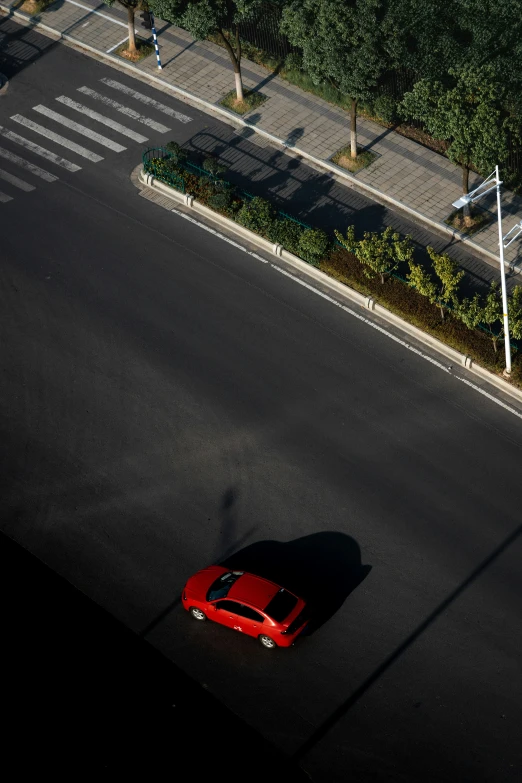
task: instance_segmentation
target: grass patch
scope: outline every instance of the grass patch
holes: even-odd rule
[[[154,52],[154,45],[151,43],[140,38],[136,38],[136,42],[137,52],[129,52],[128,47],[128,41],[120,45],[113,53],[131,62],[135,63],[140,61]]]
[[[247,91],[244,92],[244,101],[237,101],[235,89],[226,95],[219,103],[223,106],[241,115],[243,115],[252,110],[258,107],[267,100],[267,96],[259,92]]]
[[[495,218],[491,213],[484,211],[475,212],[468,218],[464,217],[462,210],[454,210],[447,219],[444,220],[444,223],[462,233],[468,235],[472,235],[483,229],[486,226]]]
[[[39,14],[46,10],[55,0],[21,0],[13,6],[17,10],[24,12],[31,16]]]
[[[351,158],[350,145],[346,145],[331,158],[332,162],[341,167],[353,173],[355,173],[369,166],[377,157],[377,155],[371,151],[358,148],[357,158]]]

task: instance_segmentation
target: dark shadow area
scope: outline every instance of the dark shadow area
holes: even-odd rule
[[[196,41],[194,40],[187,44],[181,51],[174,55],[167,61],[163,65],[164,68],[181,56],[183,53],[195,45]],[[157,34],[158,36],[163,32],[167,30],[170,26],[169,24],[165,24],[161,30],[157,30]]]
[[[371,150],[373,146],[381,141],[388,136],[398,128],[401,123],[397,122],[388,128],[384,128],[380,134],[376,136],[368,142],[364,143],[364,150]]]
[[[361,584],[371,570],[371,566],[362,565],[360,547],[354,539],[340,532],[320,532],[288,542],[268,541],[257,542],[224,559],[220,563],[230,569],[247,571],[275,582],[301,597],[308,603],[311,615],[307,633],[313,633],[336,613],[353,590]]]
[[[409,234],[412,238],[416,263],[431,265],[425,246],[431,245],[439,253],[446,252],[466,270],[467,275],[461,287],[463,296],[471,296],[476,291],[484,291],[498,276],[498,269],[475,256],[454,238],[450,239],[428,228],[340,183],[328,173],[318,172],[296,157],[269,146],[263,149],[248,139],[254,137],[243,131],[238,134],[225,127],[215,126],[210,129],[198,132],[185,145],[200,162],[209,154],[216,156],[228,167],[226,178],[236,186],[254,195],[269,198],[281,210],[314,227],[324,229],[331,237],[335,229],[344,232],[349,224],[353,224],[359,237],[366,231],[381,231],[388,225],[403,235]],[[295,128],[296,136],[289,135],[287,142],[294,143],[300,128]],[[510,286],[516,283],[513,275]]]
[[[216,560],[220,561],[228,556],[255,534],[256,527],[252,527],[243,534],[238,536],[238,522],[235,507],[238,497],[237,490],[230,486],[225,492],[221,500],[218,517],[219,521],[219,536],[216,555]],[[144,638],[155,629],[181,602],[181,595],[177,595],[172,602],[165,607],[140,633],[140,637]]]
[[[304,135],[304,128],[300,127],[297,127],[290,132],[287,137],[284,143],[288,146],[291,147],[295,146]]]
[[[260,121],[261,117],[262,116],[258,113],[254,113],[245,117],[245,122],[249,125],[255,125]],[[250,135],[255,135],[255,131],[250,131]],[[245,132],[246,131],[250,129],[244,128]]]
[[[283,62],[280,62],[273,71],[268,74],[265,78],[260,81],[252,91],[255,92],[259,92],[265,85],[269,83],[277,76],[278,76],[281,71],[283,66]]]
[[[314,732],[306,742],[294,753],[293,758],[297,761],[301,759],[317,745],[325,736],[387,671],[415,642],[462,594],[488,568],[522,535],[522,525],[520,525],[487,557],[470,573],[468,577],[439,604],[426,618],[375,670]]]
[[[202,730],[204,750],[193,760],[199,775],[219,780],[219,761],[225,748],[233,747],[234,768],[248,769],[248,780],[266,780],[265,768],[269,765],[272,779],[302,783],[308,779],[304,773],[179,668],[15,543],[0,533],[0,568],[4,600],[2,618],[2,647],[4,670],[3,708],[7,721],[3,729],[3,767],[15,769],[20,776],[29,773],[64,773],[64,779],[79,779],[89,772],[98,777],[102,771],[112,773],[117,780],[126,772],[132,780],[139,774],[145,780],[178,779],[192,749],[199,749]],[[252,759],[264,759],[258,774]]]
[[[59,42],[46,37],[34,30],[35,22],[28,21],[29,26],[21,26],[15,22],[8,16],[0,16],[0,71],[10,80],[28,66],[33,64],[44,55],[48,53],[57,46]]]

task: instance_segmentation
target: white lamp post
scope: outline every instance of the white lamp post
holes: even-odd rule
[[[506,282],[504,260],[504,249],[508,247],[522,232],[522,221],[511,229],[503,238],[502,231],[501,200],[500,187],[502,183],[499,178],[498,164],[494,172],[478,187],[474,190],[460,198],[451,205],[458,210],[466,205],[475,202],[495,189],[497,192],[497,202],[498,224],[500,256],[501,289],[502,295],[503,318],[504,330],[506,374],[511,374],[511,352],[509,332],[508,308]],[[504,240],[518,228],[518,233],[505,245]]]

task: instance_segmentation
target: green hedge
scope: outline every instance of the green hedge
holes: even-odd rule
[[[475,361],[493,372],[500,373],[504,367],[504,353],[501,349],[495,353],[491,336],[479,329],[469,329],[449,311],[443,321],[438,307],[401,280],[390,275],[383,285],[378,278],[370,279],[365,276],[363,266],[353,254],[341,248],[335,248],[320,264],[321,270],[367,296],[371,296],[379,303],[408,322],[433,336],[458,351],[469,356]],[[517,352],[513,357],[513,368],[512,379],[516,385],[522,385],[522,356]]]

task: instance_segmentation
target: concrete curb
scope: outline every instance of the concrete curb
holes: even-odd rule
[[[379,202],[384,202],[436,231],[459,241],[490,262],[500,263],[498,256],[476,244],[465,235],[423,215],[400,201],[357,179],[352,175],[329,161],[318,158],[252,124],[224,108],[200,98],[195,95],[149,73],[142,71],[136,66],[122,59],[104,52],[56,30],[28,15],[0,4],[0,10],[10,17],[18,18],[81,50],[85,50],[99,59],[105,60],[164,87],[171,91],[187,103],[198,106],[208,113],[218,114],[241,127],[249,128],[276,146],[280,147],[341,178],[349,187],[364,192]],[[522,268],[505,261],[505,269],[521,274]]]
[[[187,207],[192,211],[222,228],[242,238],[260,249],[293,266],[304,276],[336,296],[348,301],[364,310],[369,310],[383,320],[420,343],[425,345],[450,361],[451,367],[459,366],[468,370],[480,379],[489,383],[518,402],[522,404],[522,391],[513,386],[495,374],[474,363],[470,357],[455,350],[394,314],[371,298],[363,295],[344,284],[330,277],[325,273],[285,250],[279,245],[272,243],[198,202],[191,195],[180,193],[141,169],[137,178],[142,185],[167,197],[177,204]]]

